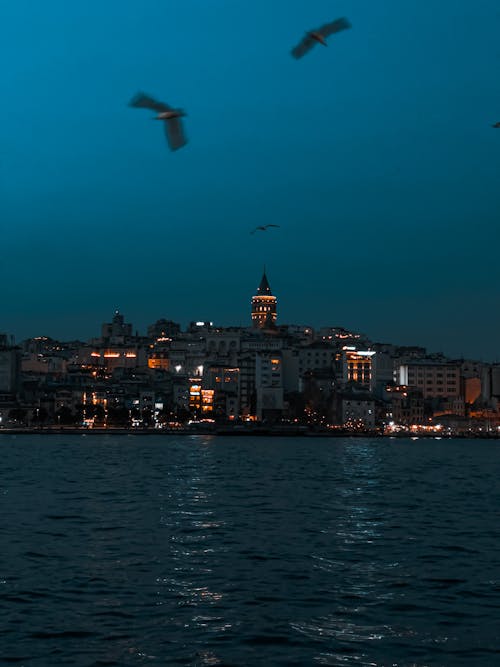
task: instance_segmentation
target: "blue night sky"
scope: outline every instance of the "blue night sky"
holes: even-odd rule
[[[64,339],[96,336],[118,307],[140,332],[161,316],[185,323],[208,318],[221,325],[249,325],[250,299],[260,280],[263,264],[278,302],[278,322],[344,326],[363,331],[375,340],[427,345],[430,350],[491,360],[499,357],[500,131],[490,126],[500,120],[500,10],[497,0],[423,2],[419,0],[311,0],[85,0],[13,0],[2,7],[0,138],[1,301],[0,329],[21,338],[43,334]],[[187,111],[188,146],[172,154],[167,148],[162,127],[148,110],[128,108],[129,99],[140,90]],[[306,30],[345,15],[354,28],[330,37],[328,49],[318,46],[298,62],[289,53]],[[282,227],[250,236],[255,224],[277,223]]]

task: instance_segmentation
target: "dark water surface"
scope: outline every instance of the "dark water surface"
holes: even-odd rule
[[[4,436],[0,436],[0,663],[32,666],[252,665],[489,666],[500,666],[500,441],[404,440],[128,436]]]

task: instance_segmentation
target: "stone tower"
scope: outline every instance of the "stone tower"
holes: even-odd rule
[[[252,310],[251,314],[253,326],[257,328],[266,328],[275,324],[277,316],[277,298],[272,294],[266,274],[265,269],[256,295],[252,297],[252,303],[251,301]]]

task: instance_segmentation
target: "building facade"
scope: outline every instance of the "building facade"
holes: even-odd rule
[[[415,388],[421,391],[424,399],[433,398],[442,398],[455,397],[460,395],[460,365],[452,363],[436,362],[424,360],[420,361],[413,361],[415,362],[400,365],[397,374],[399,385],[411,387]]]
[[[272,294],[265,271],[264,272],[260,284],[257,290],[257,294],[252,297],[251,306],[251,316],[253,326],[257,328],[263,328],[275,325],[277,317],[277,298]]]

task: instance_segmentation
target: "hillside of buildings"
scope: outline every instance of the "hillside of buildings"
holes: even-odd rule
[[[189,423],[229,425],[252,423],[272,425],[294,424],[356,432],[407,433],[437,432],[459,434],[497,433],[500,428],[500,365],[464,359],[450,359],[417,346],[405,347],[372,341],[365,334],[330,325],[316,330],[309,326],[278,324],[276,302],[265,273],[252,303],[250,327],[219,327],[211,322],[193,322],[184,330],[175,322],[161,318],[140,335],[119,311],[101,327],[101,335],[88,341],[58,341],[42,335],[16,343],[5,334],[0,335],[0,428],[76,427],[81,428],[176,428]]]

